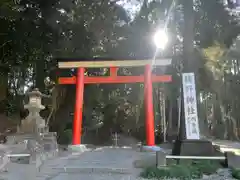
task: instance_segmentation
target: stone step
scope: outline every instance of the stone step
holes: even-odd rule
[[[135,169],[133,165],[133,161],[139,156],[139,152],[137,152],[130,148],[102,147],[96,148],[96,147],[89,151],[81,152],[67,151],[64,156],[45,161],[42,165],[38,164],[39,168],[39,173],[47,175],[51,174],[68,174],[70,175],[77,174],[82,177],[82,176],[86,176],[89,174],[96,176],[97,180],[101,174],[105,175],[114,174],[114,176],[124,176],[128,177],[134,174],[139,174],[138,169]]]
[[[126,168],[122,168],[106,167],[79,167],[75,166],[77,167],[60,167],[52,168],[52,170],[56,170],[61,173],[107,173],[124,174],[130,174],[132,173],[132,169]]]

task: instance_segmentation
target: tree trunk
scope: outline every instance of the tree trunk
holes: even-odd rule
[[[1,86],[0,91],[0,101],[5,100],[7,96],[8,82],[8,78],[6,74],[2,73],[0,73],[0,88]]]
[[[195,72],[196,68],[196,65],[194,59],[194,45],[193,47],[194,39],[194,15],[193,4],[193,0],[182,0],[183,5],[184,19],[184,24],[183,41],[183,51],[184,63],[183,61],[184,68],[184,72]]]
[[[5,99],[6,101],[7,96],[8,86],[8,69],[6,68],[1,68],[0,66],[0,112],[1,114],[4,110],[4,104],[2,108],[1,106],[1,101],[2,103]]]
[[[35,77],[36,83],[36,88],[37,88],[43,93],[45,90],[45,85],[44,80],[46,76],[45,67],[45,63],[44,58],[42,59],[38,59],[36,63],[36,73]]]
[[[135,119],[136,125],[136,129],[140,128],[144,122],[139,121],[141,120],[141,114],[142,116],[141,111],[143,108],[144,100],[143,95],[144,97],[144,87],[143,89],[140,85],[139,90],[138,100],[139,102],[137,106],[136,104],[136,114],[135,112],[136,121]]]

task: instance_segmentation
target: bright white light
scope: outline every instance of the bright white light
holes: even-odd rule
[[[165,30],[159,30],[155,33],[154,38],[154,40],[153,38],[155,44],[158,49],[160,49],[164,50],[168,42],[168,36]]]

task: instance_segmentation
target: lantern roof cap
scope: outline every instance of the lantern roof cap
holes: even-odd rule
[[[50,97],[40,92],[38,88],[34,88],[32,91],[27,93],[28,96],[32,96],[41,97]]]
[[[33,91],[27,93],[28,96],[38,96],[42,97],[42,93],[40,92],[38,88],[34,88],[36,89],[33,89]]]

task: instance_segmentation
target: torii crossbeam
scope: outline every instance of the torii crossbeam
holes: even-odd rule
[[[153,96],[152,95],[152,82],[172,82],[172,75],[152,75],[151,67],[152,61],[150,60],[120,60],[116,61],[91,61],[59,62],[58,65],[59,69],[77,68],[77,73],[76,77],[60,77],[58,81],[60,85],[61,84],[76,84],[76,97],[74,117],[73,128],[73,145],[77,145],[81,144],[83,109],[83,104],[84,84],[98,84],[103,83],[107,84],[118,83],[144,83],[145,114],[146,133],[147,141],[147,145],[151,146],[155,145],[154,120]],[[123,67],[136,67],[145,66],[145,71],[144,75],[136,76],[118,76],[117,73],[118,68]],[[100,76],[90,77],[84,75],[85,68],[100,68],[103,67],[110,68],[110,76],[104,77]],[[161,59],[155,61],[154,66],[166,66],[171,64],[171,59]]]

